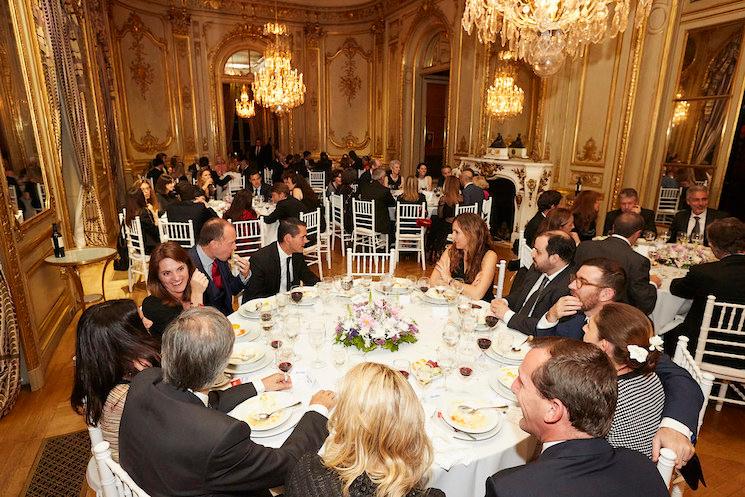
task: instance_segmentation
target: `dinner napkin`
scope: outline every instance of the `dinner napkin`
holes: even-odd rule
[[[437,407],[433,405],[425,405],[424,408],[426,416],[426,430],[433,444],[435,459],[435,463],[447,471],[457,464],[469,465],[474,459],[474,452],[470,442],[462,441],[454,438],[448,434],[448,428],[442,425],[443,422],[436,418]]]

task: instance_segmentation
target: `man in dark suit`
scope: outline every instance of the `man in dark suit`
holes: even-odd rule
[[[261,169],[265,165],[264,158],[262,155],[262,139],[256,139],[253,147],[249,148],[249,159],[252,164],[257,168]]]
[[[260,249],[251,256],[252,274],[243,298],[244,303],[256,298],[269,297],[281,292],[289,291],[293,286],[299,285],[301,281],[304,286],[312,286],[319,282],[319,277],[308,268],[303,254],[303,250],[307,242],[307,229],[304,223],[295,218],[281,220],[278,229],[278,241]]]
[[[271,187],[262,181],[262,177],[258,170],[254,169],[248,169],[247,172],[248,181],[246,184],[246,189],[250,191],[254,197],[260,196],[267,200],[271,195]]]
[[[191,220],[193,224],[195,241],[197,239],[202,227],[208,220],[217,216],[214,210],[206,206],[206,201],[203,191],[185,181],[180,181],[176,185],[174,190],[181,200],[168,205],[165,210],[167,217],[170,222],[186,222]],[[196,197],[197,193],[201,193],[200,197]]]
[[[562,194],[555,190],[548,190],[543,192],[538,196],[537,203],[538,210],[534,216],[527,222],[524,228],[524,238],[527,245],[531,248],[534,246],[535,237],[540,225],[546,217],[548,212],[559,205],[562,199]],[[507,269],[511,271],[518,271],[520,268],[520,259],[514,259],[508,263]],[[519,238],[516,238],[513,243],[512,250],[515,255],[518,255],[519,245]]]
[[[582,242],[577,248],[575,263],[581,265],[588,259],[602,257],[618,261],[623,268],[627,278],[626,294],[621,297],[621,302],[627,302],[641,310],[646,314],[650,314],[654,309],[657,298],[657,289],[662,282],[655,276],[650,277],[650,263],[649,259],[634,251],[632,247],[639,237],[644,226],[644,221],[641,215],[633,213],[623,213],[616,218],[613,227],[613,235],[603,240],[590,240]]]
[[[216,310],[208,308],[193,308],[185,311],[170,324],[163,337],[162,352],[162,368],[148,368],[136,376],[130,385],[121,421],[119,442],[121,465],[138,485],[151,496],[235,495],[270,496],[268,489],[281,485],[302,455],[317,452],[328,435],[327,424],[328,410],[336,404],[333,392],[319,391],[311,399],[309,408],[282,446],[275,449],[252,442],[249,424],[226,414],[244,401],[266,391],[287,390],[293,383],[282,374],[275,374],[258,381],[233,387],[223,391],[210,391],[210,387],[220,379],[231,355],[235,338],[230,322]]]
[[[462,188],[462,192],[463,200],[462,205],[478,205],[478,212],[480,212],[484,198],[483,189],[473,183],[473,170],[466,168],[460,174],[459,178]]]
[[[607,497],[667,497],[669,492],[654,464],[644,454],[628,449],[611,447],[605,438],[610,429],[617,401],[617,374],[604,352],[594,345],[561,338],[537,338],[519,368],[519,376],[512,385],[523,415],[519,423],[521,429],[535,436],[543,445],[542,452],[536,461],[525,465],[503,470],[486,480],[486,497],[593,497],[600,495]]]
[[[367,184],[361,184],[358,193],[361,200],[374,202],[375,224],[375,232],[383,234],[388,234],[390,230],[390,217],[388,208],[396,206],[396,202],[391,193],[390,189],[385,186],[385,169],[381,167],[372,171],[372,181]]]
[[[668,243],[675,243],[679,233],[684,233],[690,241],[693,234],[698,234],[703,235],[703,241],[704,245],[708,246],[709,242],[706,230],[711,223],[717,219],[725,218],[729,215],[722,211],[708,207],[708,191],[706,187],[698,185],[693,185],[687,189],[686,196],[686,201],[690,209],[685,209],[676,213],[670,226]]]
[[[603,234],[607,235],[611,234],[614,221],[621,213],[633,213],[640,214],[644,220],[644,231],[653,231],[657,236],[657,231],[655,221],[655,215],[654,211],[640,207],[638,193],[634,188],[624,188],[619,193],[619,209],[614,210],[607,213],[605,218]]]
[[[568,234],[558,231],[549,231],[537,236],[532,254],[534,263],[521,280],[518,285],[514,286],[506,299],[492,300],[491,307],[493,314],[504,321],[509,327],[529,335],[534,335],[540,319],[560,297],[567,295],[572,263],[576,245]]]
[[[203,295],[203,305],[214,307],[226,315],[233,313],[232,302],[232,297],[245,289],[250,277],[250,265],[247,259],[234,256],[235,263],[239,271],[239,276],[234,276],[227,261],[231,258],[236,247],[236,232],[231,223],[220,218],[214,218],[205,223],[197,240],[197,244],[188,251],[190,257],[196,268],[208,277],[209,284]]]
[[[263,167],[271,162],[273,157],[273,147],[270,138],[269,141],[261,146],[259,154],[259,161]]]
[[[315,168],[315,163],[311,157],[311,152],[307,150],[303,152],[302,157],[302,163],[306,171],[314,170]]]
[[[693,299],[693,303],[682,324],[664,334],[666,352],[673,353],[679,336],[684,335],[689,337],[689,350],[694,353],[698,340],[707,298],[713,294],[718,302],[745,304],[745,223],[735,218],[725,218],[711,222],[707,230],[710,246],[719,261],[692,266],[686,275],[671,282],[670,291],[673,295],[688,299]]]
[[[162,174],[163,174],[165,166],[164,160],[165,154],[160,152],[153,161],[153,167],[147,172],[146,177],[147,179],[151,179],[153,184],[154,185]]]
[[[269,224],[289,218],[299,218],[301,212],[304,212],[304,207],[301,201],[292,196],[286,184],[281,182],[273,184],[272,188],[271,198],[276,204],[275,210],[264,218],[264,222]]]

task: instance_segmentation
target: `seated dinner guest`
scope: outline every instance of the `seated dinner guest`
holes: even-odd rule
[[[332,195],[342,195],[341,189],[343,182],[342,174],[342,170],[337,169],[330,173],[330,180],[326,188],[325,194],[328,198]]]
[[[652,442],[661,421],[665,395],[662,383],[654,372],[662,347],[662,339],[655,336],[651,322],[641,311],[627,304],[617,303],[608,303],[597,314],[590,318],[585,327],[584,341],[598,346],[610,359],[618,376],[618,399],[610,431],[606,437],[610,444],[615,447],[624,447],[638,451],[651,458],[652,452]]]
[[[374,201],[375,224],[374,228],[376,233],[387,234],[390,232],[390,217],[388,208],[396,206],[396,202],[392,195],[390,190],[385,185],[385,171],[382,167],[372,170],[371,181],[359,187],[359,199],[365,201]]]
[[[624,188],[619,193],[619,209],[614,210],[607,213],[605,218],[603,235],[611,235],[615,219],[622,213],[633,213],[641,215],[644,220],[644,231],[650,231],[657,235],[657,231],[655,221],[655,214],[653,210],[642,208],[639,204],[639,199],[638,192],[632,188]]]
[[[599,211],[601,194],[599,192],[591,190],[583,190],[576,196],[572,209],[574,220],[575,228],[581,241],[591,240],[596,236],[597,220],[597,216]]]
[[[250,191],[253,197],[262,197],[267,201],[271,195],[271,187],[262,181],[262,177],[258,170],[254,169],[247,169],[248,173],[249,184],[245,188]]]
[[[223,215],[223,219],[230,221],[246,221],[259,219],[252,206],[253,202],[253,196],[249,190],[244,189],[237,191],[228,209]]]
[[[481,211],[481,206],[484,199],[484,190],[478,186],[473,181],[474,175],[472,170],[467,168],[462,171],[459,178],[462,187],[463,205],[478,205],[478,211]]]
[[[532,248],[539,228],[542,222],[551,210],[559,206],[562,199],[562,194],[555,190],[547,190],[539,195],[537,200],[538,212],[529,220],[524,229],[524,237],[528,246]]]
[[[151,213],[157,225],[157,218],[159,217],[159,213],[163,208],[159,204],[158,200],[160,200],[153,190],[150,181],[141,179],[134,182],[132,189],[141,189],[146,200],[147,206]]]
[[[163,216],[168,205],[180,201],[174,190],[176,184],[171,175],[163,174],[158,179],[155,185],[158,209],[158,216]]]
[[[427,175],[427,165],[424,163],[419,163],[416,168],[416,174],[418,185],[420,190],[426,190],[430,191],[433,189],[431,176]]]
[[[400,161],[395,159],[389,162],[390,170],[387,174],[387,186],[392,190],[400,190],[402,186],[401,166]]]
[[[626,293],[620,297],[620,301],[628,303],[640,309],[646,314],[650,314],[654,309],[657,299],[657,289],[661,284],[661,280],[655,275],[650,276],[650,259],[634,251],[632,247],[640,236],[644,225],[644,221],[641,215],[633,213],[624,213],[616,217],[613,227],[613,235],[603,240],[591,240],[582,242],[577,248],[575,259],[575,264],[580,265],[587,259],[599,257],[608,258],[618,261],[623,268],[627,278]]]
[[[156,247],[151,255],[149,263],[147,286],[149,294],[142,302],[142,314],[152,322],[149,332],[159,340],[168,324],[184,310],[194,306],[203,306],[203,295],[209,284],[208,278],[201,272],[196,270],[194,264],[186,251],[177,242],[164,242]]]
[[[342,380],[337,406],[329,420],[330,435],[324,445],[323,454],[306,454],[291,473],[285,486],[285,497],[445,497],[440,490],[426,488],[427,475],[433,460],[433,449],[425,429],[425,416],[422,406],[410,384],[400,373],[382,364],[366,362],[352,368]]]
[[[402,204],[419,204],[426,203],[426,198],[424,194],[419,191],[417,181],[414,176],[409,176],[405,179],[403,192],[397,199],[397,201]]]
[[[518,378],[514,381],[511,388],[518,400],[523,416],[519,423],[521,429],[535,436],[543,445],[541,453],[535,461],[522,466],[503,470],[488,478],[486,482],[486,497],[593,497],[600,495],[607,497],[668,497],[669,492],[654,464],[641,453],[625,448],[613,448],[605,438],[611,427],[617,400],[617,382],[616,373],[606,355],[593,345],[562,338],[537,338],[519,368]]]
[[[98,426],[102,431],[104,440],[109,442],[113,459],[119,461],[119,425],[131,380],[141,371],[152,366],[158,366],[160,361],[159,344],[148,332],[133,300],[125,299],[107,301],[90,307],[83,312],[77,326],[74,383],[70,401],[74,410],[85,417],[85,422],[90,426]]]
[[[281,448],[269,448],[251,441],[251,429],[247,423],[225,414],[244,401],[266,391],[285,390],[293,386],[290,379],[279,373],[222,391],[210,391],[211,386],[220,380],[232,354],[235,337],[231,324],[221,313],[211,308],[194,308],[186,311],[169,325],[163,337],[161,368],[151,368],[139,374],[131,383],[120,426],[120,463],[134,481],[151,496],[240,495],[269,496],[268,489],[284,484],[286,477],[303,454],[318,451],[328,434],[326,427],[328,412],[335,404],[333,392],[317,392],[310,400],[310,406]]]
[[[156,218],[153,214],[146,201],[143,191],[139,188],[135,188],[128,193],[127,199],[125,224],[132,229],[132,224],[136,217],[140,218],[141,238],[143,243],[145,254],[150,254],[157,244],[160,243],[160,233],[157,224]]]
[[[709,192],[706,187],[694,184],[687,189],[686,194],[686,202],[689,208],[681,210],[676,213],[670,226],[668,243],[675,243],[679,234],[684,234],[689,241],[694,234],[703,236],[703,245],[709,246],[709,241],[707,231],[708,226],[717,219],[725,218],[729,215],[722,211],[708,207]]]
[[[504,321],[508,327],[529,335],[535,335],[538,323],[543,315],[562,297],[569,293],[568,286],[572,270],[571,266],[575,251],[575,243],[569,235],[560,231],[547,231],[536,238],[532,253],[533,264],[520,281],[514,283],[507,298],[492,301],[491,309],[493,314]]]
[[[307,228],[305,223],[295,218],[290,218],[280,221],[277,234],[278,242],[274,242],[256,251],[251,257],[252,274],[243,297],[243,303],[258,298],[269,297],[281,292],[286,292],[296,285],[312,286],[319,282],[318,276],[309,269],[303,254],[303,250],[307,242]]]
[[[715,295],[717,302],[723,301],[729,303],[745,304],[745,223],[732,217],[718,220],[710,223],[707,231],[710,247],[718,261],[692,266],[684,277],[672,280],[669,291],[674,295],[686,299],[693,299],[693,303],[682,324],[664,335],[666,352],[674,353],[678,337],[682,335],[689,337],[689,350],[694,353],[698,340],[707,298],[710,295]],[[719,318],[715,314],[713,323]],[[712,356],[711,361],[717,361]]]
[[[558,207],[548,211],[535,233],[536,236],[546,231],[560,230],[566,233],[572,237],[576,245],[580,245],[580,240],[578,235],[574,229],[574,217],[570,210]]]
[[[188,251],[189,256],[197,269],[209,278],[209,284],[203,294],[203,305],[214,307],[226,315],[232,314],[232,298],[246,288],[250,275],[250,265],[247,259],[242,258],[233,253],[236,247],[236,230],[229,222],[219,218],[215,218],[206,222],[201,231],[196,245]],[[239,276],[234,276],[228,263],[232,255],[239,272]]]
[[[206,206],[205,199],[202,191],[187,182],[181,181],[175,186],[175,190],[181,201],[169,204],[166,208],[167,217],[169,222],[185,222],[192,221],[194,232],[194,240],[198,237],[202,227],[206,221],[217,216],[214,210]]]
[[[306,212],[305,207],[301,201],[291,195],[288,186],[284,183],[275,183],[272,187],[271,199],[276,205],[274,211],[263,218],[264,222],[269,224],[289,218],[299,218],[300,212]]]
[[[454,219],[452,229],[452,244],[444,251],[430,277],[433,285],[448,285],[455,278],[461,278],[466,283],[462,294],[470,298],[489,302],[493,300],[493,285],[497,261],[497,255],[493,248],[488,228],[480,215],[469,213],[462,213]]]
[[[309,212],[319,208],[319,200],[317,194],[314,192],[309,183],[303,176],[298,174],[293,171],[287,171],[282,174],[283,181],[287,186],[292,196],[299,200],[304,205],[304,212]]]

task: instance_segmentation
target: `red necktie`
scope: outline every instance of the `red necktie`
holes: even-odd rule
[[[211,273],[213,282],[218,289],[222,289],[223,285],[221,276],[218,265],[217,260],[214,260],[212,266]]]

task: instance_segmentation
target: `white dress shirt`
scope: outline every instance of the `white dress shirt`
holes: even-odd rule
[[[693,229],[695,225],[695,221],[694,216],[700,217],[699,218],[700,234],[703,236],[705,228],[706,218],[708,208],[704,210],[701,214],[695,214],[691,211],[686,232],[686,235],[690,238]]]
[[[564,265],[563,267],[556,271],[551,275],[548,275],[544,273],[537,280],[527,295],[526,294],[525,300],[523,303],[528,301],[533,293],[537,291],[544,277],[548,278],[547,279],[546,286],[557,276],[566,269],[569,265]],[[508,323],[512,317],[517,313],[512,310],[507,310],[504,315],[502,320],[506,323]]]
[[[277,245],[280,263],[280,292],[285,292],[291,290],[291,288],[287,288],[288,275],[287,274],[288,268],[287,263],[287,259],[291,258],[293,254],[287,254],[281,247],[279,243]],[[292,267],[292,263],[290,263],[289,272],[290,270],[289,280],[292,281],[293,279]]]

